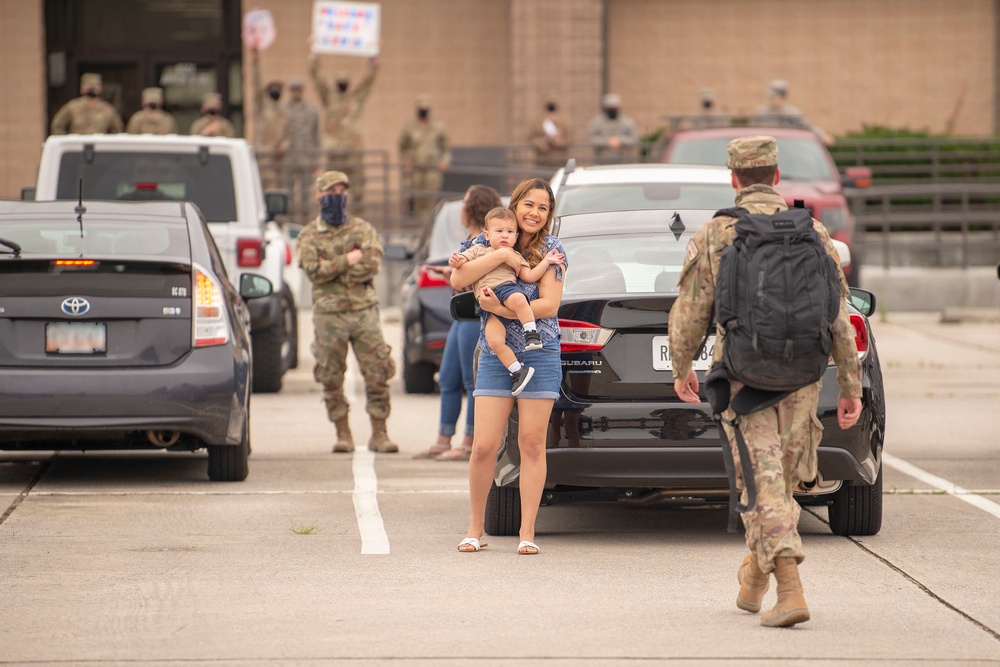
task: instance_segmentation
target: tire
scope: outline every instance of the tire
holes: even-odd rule
[[[834,534],[842,536],[864,536],[875,535],[880,531],[882,519],[883,474],[881,468],[873,485],[845,482],[835,494],[829,508],[829,521],[831,530]]]
[[[518,485],[510,485],[499,487],[493,484],[489,493],[487,501],[485,523],[485,532],[490,535],[499,536],[518,536],[521,520],[521,505],[519,489]]]
[[[407,394],[431,394],[436,392],[436,384],[434,378],[436,370],[435,365],[428,362],[423,362],[411,363],[407,361],[404,347],[402,363],[403,368],[402,373],[404,388]]]
[[[208,475],[211,480],[221,482],[244,481],[248,475],[248,459],[250,451],[250,442],[249,409],[248,409],[241,442],[237,446],[221,445],[207,445],[208,455]]]
[[[283,346],[284,367],[288,369],[293,369],[298,368],[299,360],[298,338],[297,315],[297,309],[293,298],[287,286],[282,296],[282,318],[284,331],[287,332],[286,338],[286,342]]]
[[[281,391],[283,374],[282,353],[284,333],[282,324],[280,324],[258,332],[252,332],[253,391],[259,393],[275,393]]]

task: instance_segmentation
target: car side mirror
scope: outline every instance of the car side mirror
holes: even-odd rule
[[[867,188],[872,185],[872,171],[871,167],[855,166],[845,168],[842,184],[844,187]]]
[[[842,268],[851,264],[851,252],[849,246],[842,241],[835,239],[830,239],[840,258],[840,264]]]
[[[286,215],[288,211],[288,191],[283,189],[275,189],[273,190],[266,190],[264,193],[266,213],[268,221],[272,220],[279,215]]]
[[[268,296],[273,293],[273,286],[270,280],[263,276],[255,274],[248,273],[241,274],[239,292],[241,297],[246,300]]]
[[[871,292],[858,288],[852,287],[850,290],[849,301],[860,313],[866,317],[870,317],[875,312],[876,300],[875,295]]]
[[[450,307],[452,317],[457,321],[479,321],[480,317],[477,313],[478,305],[473,292],[467,291],[455,295],[451,298]]]
[[[36,198],[36,186],[27,186],[21,188],[21,200],[28,201],[34,201]]]

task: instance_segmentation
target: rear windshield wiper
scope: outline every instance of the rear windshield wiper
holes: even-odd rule
[[[0,245],[6,246],[11,251],[0,251],[4,254],[12,254],[16,257],[19,257],[21,254],[21,246],[15,242],[10,240],[0,238]]]

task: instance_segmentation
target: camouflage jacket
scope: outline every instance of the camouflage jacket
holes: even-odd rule
[[[92,99],[85,97],[78,97],[65,104],[55,115],[51,123],[51,133],[56,135],[75,134],[118,133],[124,131],[124,124],[119,114],[111,104],[100,98]]]
[[[189,131],[189,135],[214,136],[218,136],[232,138],[238,137],[233,125],[228,119],[220,115],[212,116],[207,114],[200,117],[193,122]]]
[[[363,149],[363,140],[360,128],[360,119],[363,108],[375,80],[377,69],[369,60],[365,76],[356,88],[342,92],[333,89],[323,80],[317,59],[311,59],[309,67],[310,74],[324,109],[323,146],[325,150],[339,150],[346,151]]]
[[[415,119],[410,121],[404,126],[399,141],[399,148],[401,159],[405,161],[410,160],[416,168],[436,168],[443,163],[447,167],[451,161],[451,154],[447,132],[442,122],[433,120],[421,121]]]
[[[154,134],[159,135],[174,134],[178,132],[177,124],[173,115],[161,109],[142,109],[131,116],[126,127],[127,132],[133,134]]]
[[[726,216],[719,216],[705,224],[688,243],[685,262],[678,283],[678,297],[669,314],[669,339],[674,378],[685,378],[691,370],[691,360],[701,343],[712,319],[717,275],[722,252],[734,240],[736,219]],[[825,226],[814,219],[813,224],[829,254],[835,259],[840,275],[841,290],[844,300],[833,328],[833,344],[832,355],[838,367],[839,397],[861,397],[859,365],[853,327],[850,323],[846,302],[848,287],[840,266],[839,258]],[[770,213],[788,208],[783,198],[767,185],[753,185],[739,191],[736,196],[736,206],[745,208],[752,213]],[[720,325],[716,325],[716,340],[712,363],[721,360],[725,332]]]
[[[373,282],[380,269],[383,249],[373,226],[362,218],[351,215],[343,225],[336,227],[327,224],[318,217],[305,226],[297,238],[297,249],[300,266],[313,284],[313,311],[321,313],[336,313],[365,309],[378,304],[378,297]],[[347,253],[357,247],[364,251],[364,259],[352,266],[348,266]]]
[[[288,154],[289,158],[313,158],[318,155],[320,147],[319,120],[318,112],[312,104],[303,100],[298,102],[289,101],[283,107],[288,120],[289,136],[289,143]]]
[[[288,119],[284,109],[279,103],[268,96],[266,88],[262,83],[259,59],[254,56],[251,60],[251,85],[253,92],[253,145],[256,150],[264,154],[287,151],[289,145],[289,134]]]

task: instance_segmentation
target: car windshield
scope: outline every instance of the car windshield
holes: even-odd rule
[[[645,234],[613,235],[562,239],[571,270],[567,272],[564,293],[568,295],[591,295],[645,293],[675,293],[677,281],[684,263],[688,237],[675,238],[673,234]]]
[[[832,167],[825,148],[816,140],[804,138],[786,138],[778,137],[778,163],[782,180],[797,181],[839,181],[839,176]],[[713,137],[693,138],[687,139],[678,139],[670,151],[669,163],[677,164],[726,165],[727,146],[732,137]]]
[[[83,232],[74,214],[59,219],[30,217],[16,221],[0,221],[0,237],[17,243],[21,248],[21,256],[29,256],[33,254],[63,255],[69,258],[97,256],[102,257],[160,256],[174,258],[190,256],[187,228],[181,224],[161,224],[151,225],[144,221],[124,219],[110,221],[83,214]]]
[[[560,216],[582,213],[618,211],[652,210],[719,209],[732,205],[734,192],[729,182],[721,184],[655,183],[645,183],[567,186],[561,188],[557,197],[555,215]]]
[[[186,200],[197,204],[208,222],[228,222],[237,220],[236,203],[231,162],[227,155],[208,154],[201,157],[196,153],[153,153],[117,152],[102,150],[91,154],[70,152],[62,155],[56,199],[78,199],[81,178],[84,199],[99,200]]]

